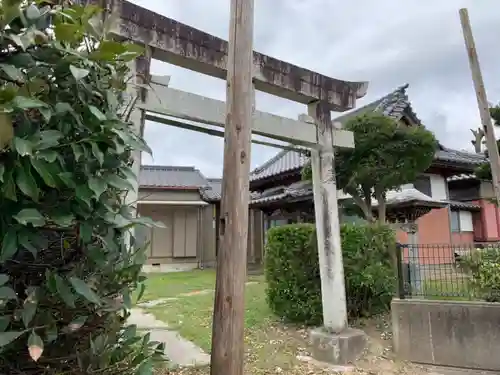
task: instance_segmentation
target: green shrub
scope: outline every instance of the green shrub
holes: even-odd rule
[[[469,285],[472,290],[474,297],[489,302],[500,302],[500,249],[496,248],[490,249],[478,249],[469,256],[464,258],[461,262],[461,267],[471,275],[471,280]]]
[[[133,238],[128,237],[129,228],[143,220],[136,219],[131,208],[123,203],[124,194],[134,187],[129,183],[135,176],[131,166],[133,151],[148,149],[143,140],[133,134],[133,126],[117,113],[126,106],[122,93],[127,88],[128,64],[141,53],[133,45],[107,40],[97,7],[34,5],[53,3],[10,0],[1,3],[0,129],[0,374],[89,375],[126,375],[151,373],[155,349],[147,337],[139,337],[134,327],[123,327],[131,304],[131,294],[141,281],[140,273],[145,251],[135,248]]]
[[[318,260],[318,256],[315,243],[315,235],[314,224],[293,224],[271,228],[267,233],[267,242],[265,252],[265,274],[268,285],[267,290],[267,297],[269,305],[277,315],[293,322],[309,324],[320,324],[322,317],[322,309]]]
[[[269,305],[277,315],[289,321],[311,325],[320,325],[322,320],[321,283],[319,269],[315,227],[311,224],[294,224],[272,228],[267,232],[265,271],[268,284],[267,295]],[[341,228],[342,248],[343,252],[348,314],[350,318],[372,315],[388,309],[393,295],[395,283],[391,252],[395,245],[394,232],[388,227],[368,224],[362,225],[344,224]]]

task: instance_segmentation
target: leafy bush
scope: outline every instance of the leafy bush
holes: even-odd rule
[[[36,6],[27,2],[12,0],[1,3],[0,102],[0,367],[0,374],[74,374],[151,374],[153,360],[162,348],[137,335],[134,327],[123,327],[131,304],[131,293],[141,282],[140,270],[145,257],[143,251],[134,247],[133,237],[127,236],[130,228],[138,222],[131,208],[123,204],[124,193],[133,187],[129,181],[136,177],[131,167],[133,150],[148,150],[143,141],[132,132],[133,127],[117,111],[126,104],[123,93],[127,86],[128,65],[140,52],[137,47],[107,40],[97,7]]]
[[[268,283],[267,296],[270,307],[277,315],[289,321],[311,325],[319,325],[322,321],[321,283],[319,269],[315,228],[313,224],[294,224],[271,228],[267,234],[265,269],[266,277]],[[391,252],[395,245],[394,231],[385,226],[343,224],[341,231],[348,313],[351,318],[373,315],[387,309],[393,296],[395,281]]]
[[[470,273],[471,277],[470,286],[475,297],[488,302],[500,302],[500,249],[496,248],[490,249],[478,249],[469,256],[464,258],[461,262],[461,268]]]
[[[291,321],[314,325],[321,322],[322,316],[321,288],[318,263],[318,255],[316,249],[314,224],[292,224],[271,228],[267,233],[267,242],[265,252],[265,274],[268,285],[267,290],[267,297],[269,305],[277,315]]]

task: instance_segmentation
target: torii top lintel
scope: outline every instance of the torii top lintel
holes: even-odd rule
[[[120,15],[119,25],[113,27],[113,32],[119,36],[151,47],[153,58],[219,78],[225,79],[227,74],[226,65],[228,46],[227,41],[154,12],[124,0],[76,0],[81,4],[92,3],[105,4],[104,8],[108,14]],[[352,82],[335,79],[323,75],[254,51],[253,57],[254,69],[253,70],[255,89],[294,101],[306,104],[319,100],[329,103],[331,110],[341,112],[354,108],[357,100],[366,94],[368,82]]]

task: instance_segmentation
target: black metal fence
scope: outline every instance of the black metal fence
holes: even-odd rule
[[[399,298],[417,298],[436,299],[469,300],[478,299],[471,272],[470,265],[474,256],[481,252],[492,250],[497,251],[500,247],[500,243],[472,243],[470,244],[398,244],[397,258],[398,270],[398,287],[397,293]]]

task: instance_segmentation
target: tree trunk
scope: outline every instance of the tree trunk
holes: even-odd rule
[[[378,205],[378,221],[381,225],[386,223],[386,196],[385,192],[381,192],[375,191],[375,198],[377,199]]]
[[[357,192],[353,191],[345,191],[349,194],[350,194],[354,201],[362,211],[364,216],[367,221],[372,222],[374,220],[370,202],[367,203],[366,200],[361,197]]]
[[[478,130],[470,129],[473,134],[474,138],[475,139],[470,142],[473,144],[476,153],[481,153],[482,151],[482,145],[484,144],[483,140],[484,136],[484,130],[481,128],[476,129]]]

